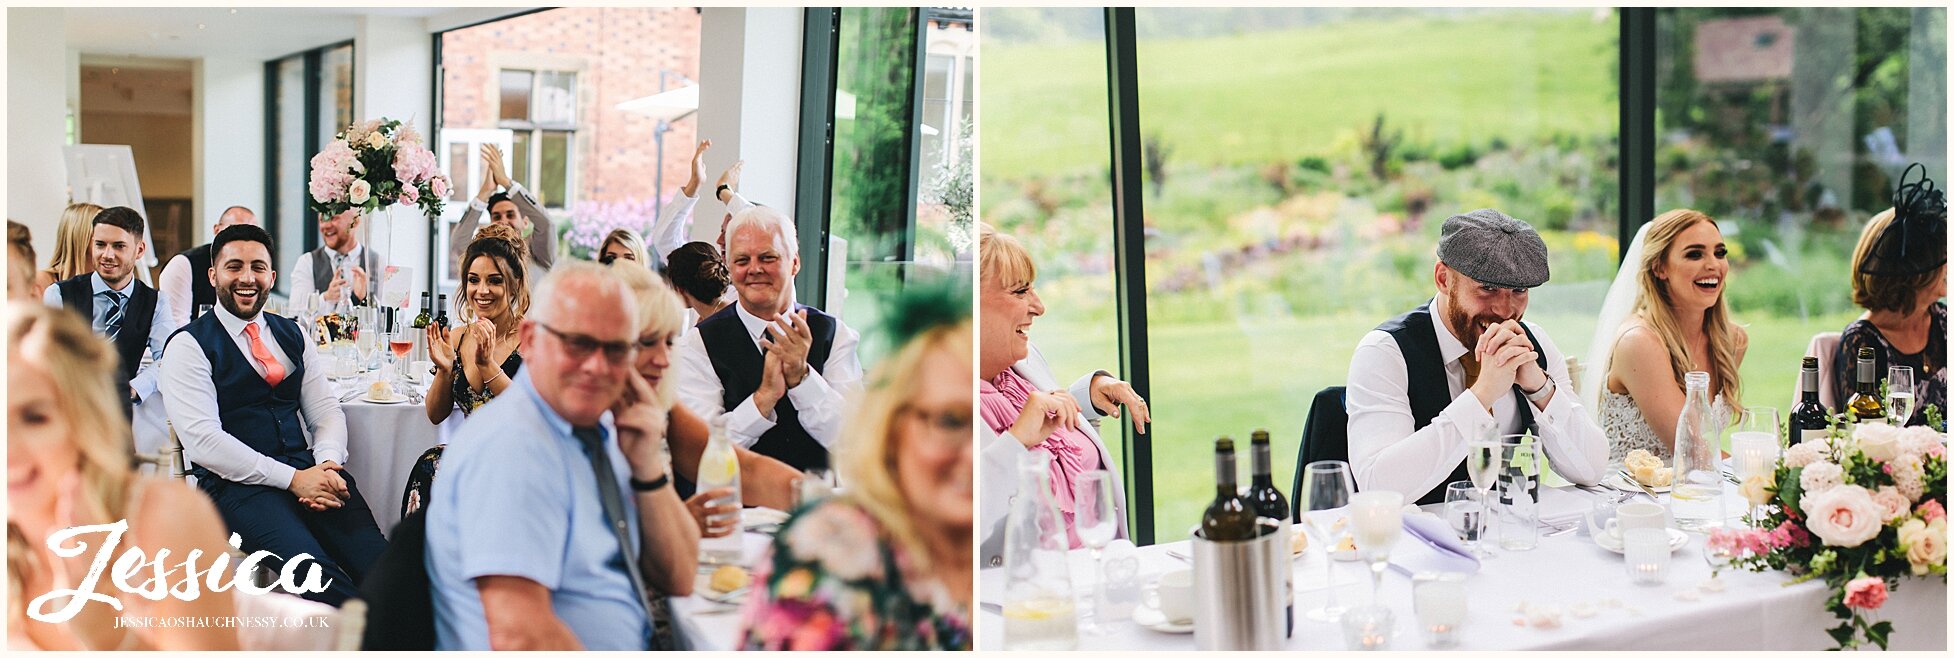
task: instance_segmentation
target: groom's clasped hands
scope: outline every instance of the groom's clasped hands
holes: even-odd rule
[[[1517,320],[1507,320],[1489,325],[1481,334],[1473,351],[1474,358],[1480,362],[1479,374],[1470,389],[1489,411],[1495,401],[1510,394],[1511,388],[1516,384],[1526,391],[1536,391],[1546,384],[1546,375],[1539,366],[1536,348]]]

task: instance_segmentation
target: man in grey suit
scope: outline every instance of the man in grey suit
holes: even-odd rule
[[[458,263],[479,226],[482,214],[486,211],[492,223],[511,226],[527,236],[529,280],[535,281],[554,264],[556,237],[551,220],[528,190],[511,180],[503,165],[501,152],[495,145],[486,144],[480,147],[486,170],[482,187],[450,235],[450,261],[458,274],[464,272],[465,264]],[[507,191],[496,192],[500,188]]]
[[[372,276],[378,276],[384,271],[385,257],[359,242],[359,225],[363,220],[357,209],[350,209],[329,218],[321,219],[318,225],[322,246],[300,256],[293,268],[291,299],[302,300],[310,293],[320,292],[328,303],[337,303],[343,295],[350,293],[352,305],[367,305],[368,284]]]

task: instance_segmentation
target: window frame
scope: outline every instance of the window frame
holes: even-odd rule
[[[325,140],[345,126],[324,126],[321,117],[325,102],[320,87],[324,80],[325,57],[329,53],[344,47],[351,57],[357,57],[357,41],[350,39],[264,60],[264,109],[265,133],[264,162],[265,168],[263,226],[275,239],[287,227],[284,222],[294,220],[306,225],[312,211],[305,208],[309,199],[310,157],[323,148]],[[303,128],[299,138],[301,158],[297,164],[301,178],[296,191],[284,190],[278,175],[284,133],[279,128],[279,107],[281,84],[280,66],[294,59],[299,59],[303,101],[298,111]],[[291,259],[317,248],[319,243],[318,231],[302,229],[297,251],[290,245],[284,245],[284,250]],[[297,218],[287,218],[278,210],[288,195],[295,193],[302,208]],[[357,68],[348,70],[350,94],[347,102],[356,108],[358,95]],[[288,277],[279,282],[279,292],[290,290]]]

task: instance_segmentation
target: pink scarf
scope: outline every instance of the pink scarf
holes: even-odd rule
[[[1097,449],[1091,438],[1080,429],[1061,428],[1037,445],[1053,456],[1051,486],[1066,528],[1070,548],[1080,548],[1082,544],[1076,533],[1075,520],[1074,482],[1078,475],[1098,466]],[[991,381],[980,382],[981,410],[984,420],[993,431],[1002,434],[1009,430],[1024,408],[1034,388],[1030,382],[1011,369],[1006,369]]]

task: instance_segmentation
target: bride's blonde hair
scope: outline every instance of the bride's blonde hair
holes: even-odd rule
[[[1676,317],[1668,291],[1656,273],[1681,233],[1701,222],[1714,222],[1708,215],[1691,209],[1676,209],[1654,218],[1648,228],[1639,269],[1634,315],[1644,320],[1662,341],[1667,351],[1674,380],[1679,388],[1684,386],[1684,375],[1693,369],[1693,359],[1682,333],[1682,320]],[[1703,314],[1702,327],[1708,340],[1711,376],[1721,384],[1711,395],[1719,395],[1734,409],[1739,409],[1741,385],[1738,372],[1734,330],[1729,319],[1725,295],[1720,294],[1716,302]]]

